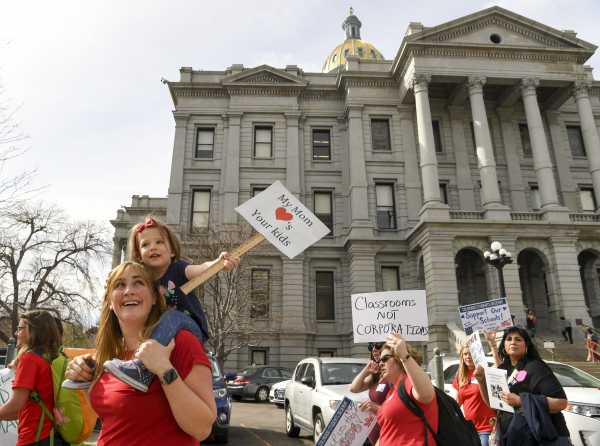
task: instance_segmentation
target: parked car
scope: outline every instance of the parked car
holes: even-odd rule
[[[355,401],[362,401],[368,399],[368,391],[356,394],[350,393],[349,386],[353,379],[367,364],[368,360],[359,358],[342,358],[338,357],[328,358],[307,358],[299,362],[295,369],[293,379],[286,387],[284,404],[286,424],[285,423],[286,432],[289,437],[297,437],[302,429],[312,432],[316,443],[343,398],[346,396]]]
[[[291,378],[291,372],[288,368],[267,366],[250,366],[239,372],[235,379],[227,384],[227,388],[232,397],[236,400],[240,400],[243,398],[252,398],[259,402],[267,402],[270,389],[272,385],[283,380]]]
[[[565,390],[570,405],[563,412],[573,446],[583,446],[600,445],[600,380],[585,372],[568,364],[555,361],[546,361]],[[456,399],[456,391],[451,384],[458,370],[459,362],[457,358],[444,358],[443,362],[444,368],[444,391]],[[490,358],[490,365],[494,364]]]
[[[232,408],[231,398],[226,387],[224,375],[223,375],[216,359],[213,355],[208,355],[212,366],[213,386],[213,393],[217,409],[217,417],[213,425],[212,431],[209,439],[217,443],[227,443],[228,441],[229,426],[231,414],[231,406]]]
[[[272,385],[269,394],[269,401],[274,404],[283,409],[285,398],[285,390],[287,386],[291,380],[285,380]]]

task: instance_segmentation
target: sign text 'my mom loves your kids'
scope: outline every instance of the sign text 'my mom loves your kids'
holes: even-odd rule
[[[291,259],[330,232],[328,228],[278,181],[257,195],[236,208],[239,214],[281,252]]]

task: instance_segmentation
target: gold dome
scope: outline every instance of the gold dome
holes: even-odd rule
[[[347,56],[355,56],[361,59],[368,60],[385,60],[380,51],[375,48],[371,43],[361,40],[360,31],[362,24],[356,15],[355,16],[351,7],[349,14],[342,24],[342,28],[346,34],[346,40],[332,51],[325,61],[323,67],[322,72],[327,73],[333,71],[346,64]]]

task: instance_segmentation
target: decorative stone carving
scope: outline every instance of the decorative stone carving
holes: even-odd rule
[[[410,87],[417,93],[423,90],[426,90],[431,79],[431,74],[427,73],[415,73],[409,82]]]
[[[487,80],[486,77],[478,76],[470,76],[468,79],[467,83],[469,90],[471,94],[475,92],[482,92],[484,86]]]
[[[592,86],[592,80],[576,80],[573,86],[573,95],[574,99],[581,97],[588,97]]]
[[[536,94],[536,89],[539,85],[539,79],[535,78],[525,78],[521,80],[521,85],[520,83],[522,94],[525,95]]]
[[[277,84],[282,83],[291,83],[291,81],[278,76],[276,76],[268,72],[264,71],[258,73],[254,75],[239,79],[237,82],[244,83],[252,83],[250,84],[259,83],[273,83]]]

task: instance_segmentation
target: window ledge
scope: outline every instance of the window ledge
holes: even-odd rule
[[[334,161],[330,159],[328,160],[313,159],[311,160],[313,163],[326,164],[330,164]]]
[[[335,324],[336,322],[336,320],[318,320],[317,318],[316,322],[320,324]]]

